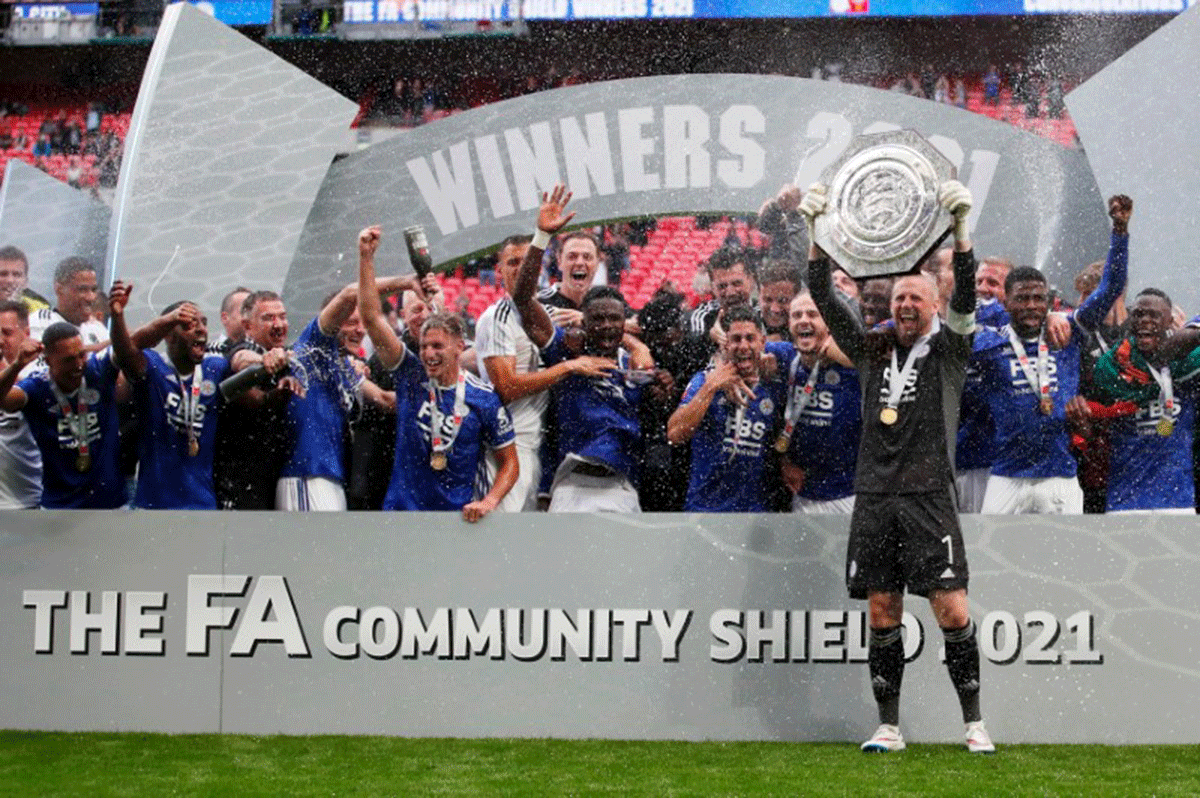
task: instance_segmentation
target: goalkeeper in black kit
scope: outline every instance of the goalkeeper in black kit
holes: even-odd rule
[[[892,324],[869,332],[832,290],[830,258],[814,244],[809,253],[810,292],[838,345],[859,370],[863,400],[863,427],[855,481],[856,500],[849,533],[846,576],[850,597],[869,601],[869,671],[881,725],[861,747],[866,752],[894,752],[906,748],[899,726],[899,699],[905,660],[901,635],[904,591],[927,598],[944,637],[947,667],[961,704],[968,751],[991,754],[995,749],[983,724],[979,706],[980,659],[975,627],[967,606],[968,569],[955,500],[953,463],[960,398],[975,327],[975,262],[966,221],[972,197],[963,184],[950,180],[940,186],[939,201],[954,217],[954,256],[955,288],[944,323],[938,316],[938,290],[932,279],[918,271],[897,278],[891,296]],[[816,184],[806,193],[800,207],[812,237],[814,220],[826,209],[825,187]]]

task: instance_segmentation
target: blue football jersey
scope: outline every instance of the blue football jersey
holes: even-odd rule
[[[1040,397],[1018,362],[1005,327],[1000,330],[981,328],[976,334],[973,360],[981,375],[981,390],[995,428],[993,474],[1013,478],[1074,477],[1078,465],[1070,451],[1065,408],[1067,402],[1079,392],[1081,335],[1073,335],[1066,348],[1048,350],[1047,370],[1052,408],[1048,415],[1039,408]],[[1036,374],[1037,341],[1021,341],[1025,352]]]
[[[805,478],[798,497],[815,501],[824,501],[842,498],[853,494],[862,423],[861,389],[857,370],[834,363],[817,365],[818,373],[813,392],[795,424],[787,454],[790,461],[805,470]],[[767,351],[779,351],[780,375],[789,381],[793,363],[796,368],[794,384],[791,389],[796,407],[812,372],[796,359],[800,356],[790,343],[770,343]]]
[[[596,378],[572,375],[557,384],[555,408],[558,416],[550,422],[557,425],[558,447],[556,462],[561,463],[569,453],[601,463],[626,476],[634,486],[638,484],[641,447],[640,427],[637,410],[644,386],[632,382],[618,373],[604,378]],[[543,360],[548,367],[575,357],[567,348],[562,328],[556,327],[553,337],[542,350]],[[619,354],[618,366],[622,369],[629,369],[629,356],[623,349]]]
[[[768,508],[764,479],[770,450],[778,434],[783,405],[786,400],[786,385],[778,378],[759,382],[753,389],[754,397],[747,404],[738,419],[738,405],[730,401],[723,391],[717,393],[691,440],[691,472],[684,509],[691,512],[765,512]],[[691,379],[680,404],[690,403],[704,383],[707,372],[699,372]]]
[[[1159,398],[1139,408],[1135,415],[1114,420],[1109,428],[1112,447],[1108,480],[1107,511],[1194,507],[1194,487],[1192,469],[1192,448],[1195,419],[1195,381],[1174,385],[1175,401],[1170,417],[1174,423],[1172,433],[1167,436],[1159,435],[1158,424],[1167,416],[1164,404]]]
[[[343,484],[345,475],[343,427],[357,400],[358,389],[362,379],[341,350],[336,335],[327,335],[320,330],[318,318],[308,324],[292,347],[293,356],[298,363],[297,369],[307,376],[308,385],[305,397],[291,396],[287,408],[288,421],[294,436],[294,446],[290,459],[281,472],[282,477],[323,477]]]
[[[994,328],[981,328],[976,333],[972,362],[981,375],[981,391],[994,427],[992,474],[1013,478],[1075,477],[1078,463],[1070,451],[1065,409],[1066,403],[1080,392],[1081,347],[1087,342],[1087,331],[1099,325],[1126,284],[1128,236],[1112,234],[1106,266],[1098,286],[1069,317],[1072,333],[1066,347],[1048,350],[1047,373],[1052,405],[1050,413],[1043,413],[1039,406],[1040,397],[1018,361],[1009,336],[1010,325]],[[1022,341],[1023,350],[1035,375],[1038,345],[1036,340]]]
[[[229,362],[220,355],[207,355],[201,364],[201,384],[195,407],[191,409],[194,372],[177,373],[171,364],[155,351],[145,350],[147,369],[145,377],[134,385],[139,417],[143,425],[139,438],[138,480],[134,503],[138,508],[159,509],[217,509],[212,476],[218,411],[223,401],[218,385],[230,372]],[[194,457],[189,452],[188,424],[200,448]]]
[[[89,356],[85,366],[85,386],[66,397],[73,416],[78,412],[81,397],[87,406],[86,435],[91,466],[82,472],[77,469],[78,445],[70,420],[65,417],[55,396],[47,371],[32,375],[17,383],[27,397],[24,413],[43,459],[43,483],[42,506],[48,508],[114,509],[123,506],[127,501],[124,477],[119,470],[119,423],[114,392],[118,373],[111,357],[111,348]]]
[[[397,399],[397,437],[391,478],[383,506],[383,510],[458,510],[475,499],[475,486],[481,475],[485,451],[516,444],[511,416],[494,391],[470,374],[466,375],[464,399],[467,410],[451,447],[446,453],[446,468],[437,471],[431,466],[433,413],[429,400],[429,378],[416,356],[407,351],[393,372]],[[452,436],[456,386],[436,387],[437,406],[442,417],[440,436],[447,439]]]

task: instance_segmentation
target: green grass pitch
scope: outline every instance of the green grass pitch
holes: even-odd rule
[[[995,756],[970,755],[957,746],[913,744],[902,754],[864,755],[853,744],[504,740],[421,739],[324,736],[310,737],[112,733],[0,732],[0,796],[218,796],[236,798],[289,795],[340,796],[426,795],[815,796],[1200,796],[1200,748],[1193,746],[1002,745]]]

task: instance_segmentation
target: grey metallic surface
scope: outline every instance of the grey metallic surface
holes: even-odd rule
[[[188,3],[167,6],[142,81],[128,134],[114,208],[107,260],[117,276],[138,286],[127,310],[132,325],[146,322],[172,301],[190,299],[212,314],[226,292],[237,285],[279,291],[308,209],[357,109],[356,104]]]
[[[842,581],[847,520],[839,517],[662,515],[600,516],[493,515],[471,526],[453,514],[251,514],[10,512],[0,514],[0,727],[26,728],[430,735],[723,739],[858,740],[875,728],[875,711],[866,676],[863,604],[846,599]],[[1200,578],[1200,550],[1193,518],[1077,518],[965,516],[962,521],[972,568],[971,609],[983,632],[983,708],[992,733],[1001,742],[1198,743],[1194,718],[1200,708],[1194,627],[1200,617],[1187,587]],[[68,650],[72,609],[57,609],[53,653],[34,653],[35,611],[26,605],[28,590],[90,591],[93,613],[103,590],[122,591],[123,613],[132,591],[164,591],[163,656],[137,656],[100,653],[97,632],[86,655]],[[911,651],[919,622],[923,644],[906,672],[901,719],[910,740],[959,740],[957,700],[938,657],[941,640],[924,601],[909,597]],[[211,611],[238,610],[229,629],[211,629],[206,654],[186,654],[189,576],[236,574],[245,594],[207,597]],[[332,647],[325,631],[344,606],[358,619],[395,619],[399,642],[367,652],[356,621],[335,624]],[[245,656],[230,653],[258,615],[273,622],[294,610],[299,635],[273,626]],[[773,643],[756,644],[744,619],[740,655],[724,641],[733,620],[758,617],[782,630]],[[454,630],[485,624],[495,619],[498,646],[486,651],[454,642]],[[580,638],[558,636],[521,654],[521,643],[537,643],[540,617],[562,630],[585,629]],[[658,624],[690,612],[675,651]],[[262,601],[272,580],[287,590],[269,609]],[[626,614],[626,625],[603,622],[622,610],[654,614]],[[332,652],[345,644],[359,649],[342,658]],[[419,638],[444,620],[443,635]]]
[[[29,261],[28,286],[53,303],[53,274],[58,263],[66,257],[78,255],[86,258],[96,265],[99,279],[103,281],[104,262],[111,211],[105,204],[29,165],[15,158],[8,161],[0,191],[0,246],[15,245],[24,251]]]

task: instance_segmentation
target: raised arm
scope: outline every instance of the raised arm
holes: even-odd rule
[[[967,188],[957,181],[951,180],[942,184],[939,190],[939,202],[954,218],[953,236],[955,241],[953,257],[953,268],[955,279],[955,286],[949,302],[947,317],[947,327],[961,335],[973,334],[975,327],[975,278],[976,264],[970,239],[967,219],[972,205],[972,196]]]
[[[381,230],[377,225],[361,230],[359,237],[359,281],[355,291],[363,324],[380,358],[381,364],[387,369],[392,369],[403,359],[405,347],[388,322],[382,311],[382,304],[375,275],[374,257],[381,239]],[[397,290],[412,290],[423,297],[419,279],[407,275],[407,282],[400,278],[394,284]]]
[[[521,316],[523,328],[536,347],[544,347],[554,336],[554,326],[548,313],[535,298],[542,257],[552,235],[560,231],[575,216],[574,212],[562,214],[572,195],[561,183],[549,194],[543,193],[542,202],[537,219],[537,230],[522,262],[513,294],[513,300]]]
[[[814,183],[805,194],[798,208],[805,221],[810,241],[808,260],[808,283],[810,294],[840,349],[853,361],[857,361],[863,350],[867,334],[859,315],[850,309],[833,289],[831,263],[827,255],[816,245],[814,235],[816,219],[827,207],[826,186]]]
[[[1132,212],[1132,200],[1124,195],[1115,195],[1108,200],[1109,215],[1112,220],[1112,229],[1108,254],[1100,282],[1094,291],[1083,301],[1075,312],[1075,319],[1085,330],[1094,330],[1101,324],[1114,304],[1126,289],[1128,272],[1128,248],[1129,244],[1128,225]]]
[[[148,367],[143,350],[135,347],[128,330],[124,317],[124,311],[130,297],[133,285],[117,280],[112,285],[109,292],[110,331],[114,362],[130,381],[142,380]],[[150,346],[154,346],[165,336],[171,325],[160,324],[165,317],[161,316],[150,324],[156,325],[155,333],[161,332]],[[148,333],[146,339],[153,337]]]

